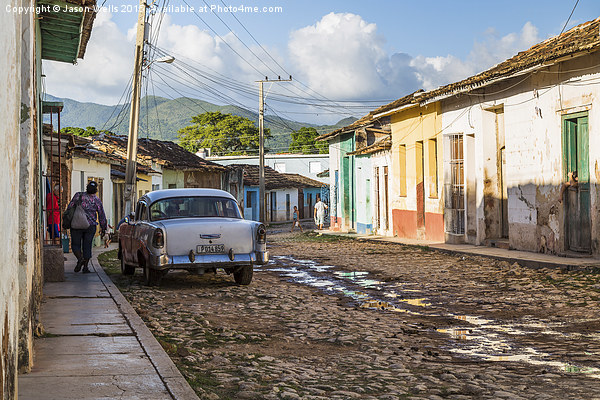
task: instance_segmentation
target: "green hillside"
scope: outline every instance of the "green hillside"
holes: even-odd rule
[[[177,141],[177,131],[190,124],[191,117],[208,111],[218,111],[244,117],[257,122],[258,114],[236,106],[220,106],[197,99],[189,98],[168,99],[156,96],[148,96],[141,99],[140,106],[140,126],[139,137],[148,137],[156,139]],[[98,130],[105,129],[120,134],[127,134],[129,121],[129,104],[123,105],[107,106],[94,103],[85,103],[66,98],[62,98],[46,95],[46,101],[61,101],[65,104],[61,116],[61,127],[71,126],[85,128],[92,125]],[[271,115],[265,115],[265,127],[271,130],[272,137],[266,140],[266,147],[274,152],[282,152],[287,150],[291,141],[291,130],[297,130],[304,126],[316,128],[321,134],[352,123],[357,119],[351,117],[343,119],[334,125],[317,125],[284,119]]]

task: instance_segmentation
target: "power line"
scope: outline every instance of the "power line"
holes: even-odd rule
[[[576,8],[579,2],[579,0],[576,0],[576,2],[570,14],[561,31],[559,35],[560,36],[565,30]]]
[[[239,57],[244,61],[261,76],[263,75],[254,65],[249,62],[240,54],[226,41],[207,23],[206,22],[196,11],[194,7],[190,6],[190,4],[185,0],[181,0],[192,10],[193,10],[194,15],[199,19],[224,43]]]

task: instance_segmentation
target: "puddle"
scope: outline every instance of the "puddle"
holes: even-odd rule
[[[518,362],[550,367],[564,372],[581,374],[600,379],[600,368],[578,366],[566,361],[556,361],[557,356],[518,344],[518,340],[529,335],[542,335],[573,339],[582,335],[575,333],[564,333],[556,330],[562,323],[546,323],[536,320],[521,320],[510,323],[504,323],[476,316],[454,314],[442,308],[444,304],[438,304],[425,297],[414,296],[423,292],[415,288],[419,285],[399,282],[387,283],[369,278],[369,273],[362,271],[343,271],[333,270],[335,266],[321,265],[312,260],[300,260],[287,256],[275,256],[263,268],[275,272],[296,282],[320,289],[330,294],[341,294],[355,301],[359,308],[402,313],[420,316],[454,318],[459,326],[435,329],[441,334],[447,335],[451,340],[447,350],[458,355],[494,362]],[[593,335],[584,335],[590,340],[599,340]]]

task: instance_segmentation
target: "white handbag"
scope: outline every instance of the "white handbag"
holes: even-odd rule
[[[83,230],[89,228],[90,224],[87,218],[86,213],[81,204],[81,194],[78,203],[77,201],[76,207],[71,224],[71,229],[79,229]]]

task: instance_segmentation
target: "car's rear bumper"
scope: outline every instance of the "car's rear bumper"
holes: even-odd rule
[[[232,261],[228,254],[195,255],[193,262],[188,255],[174,256],[163,255],[157,256],[150,255],[148,263],[152,269],[187,269],[210,268],[225,268],[249,265],[261,265],[266,264],[269,260],[269,256],[268,252],[254,252],[246,254],[235,254]]]

